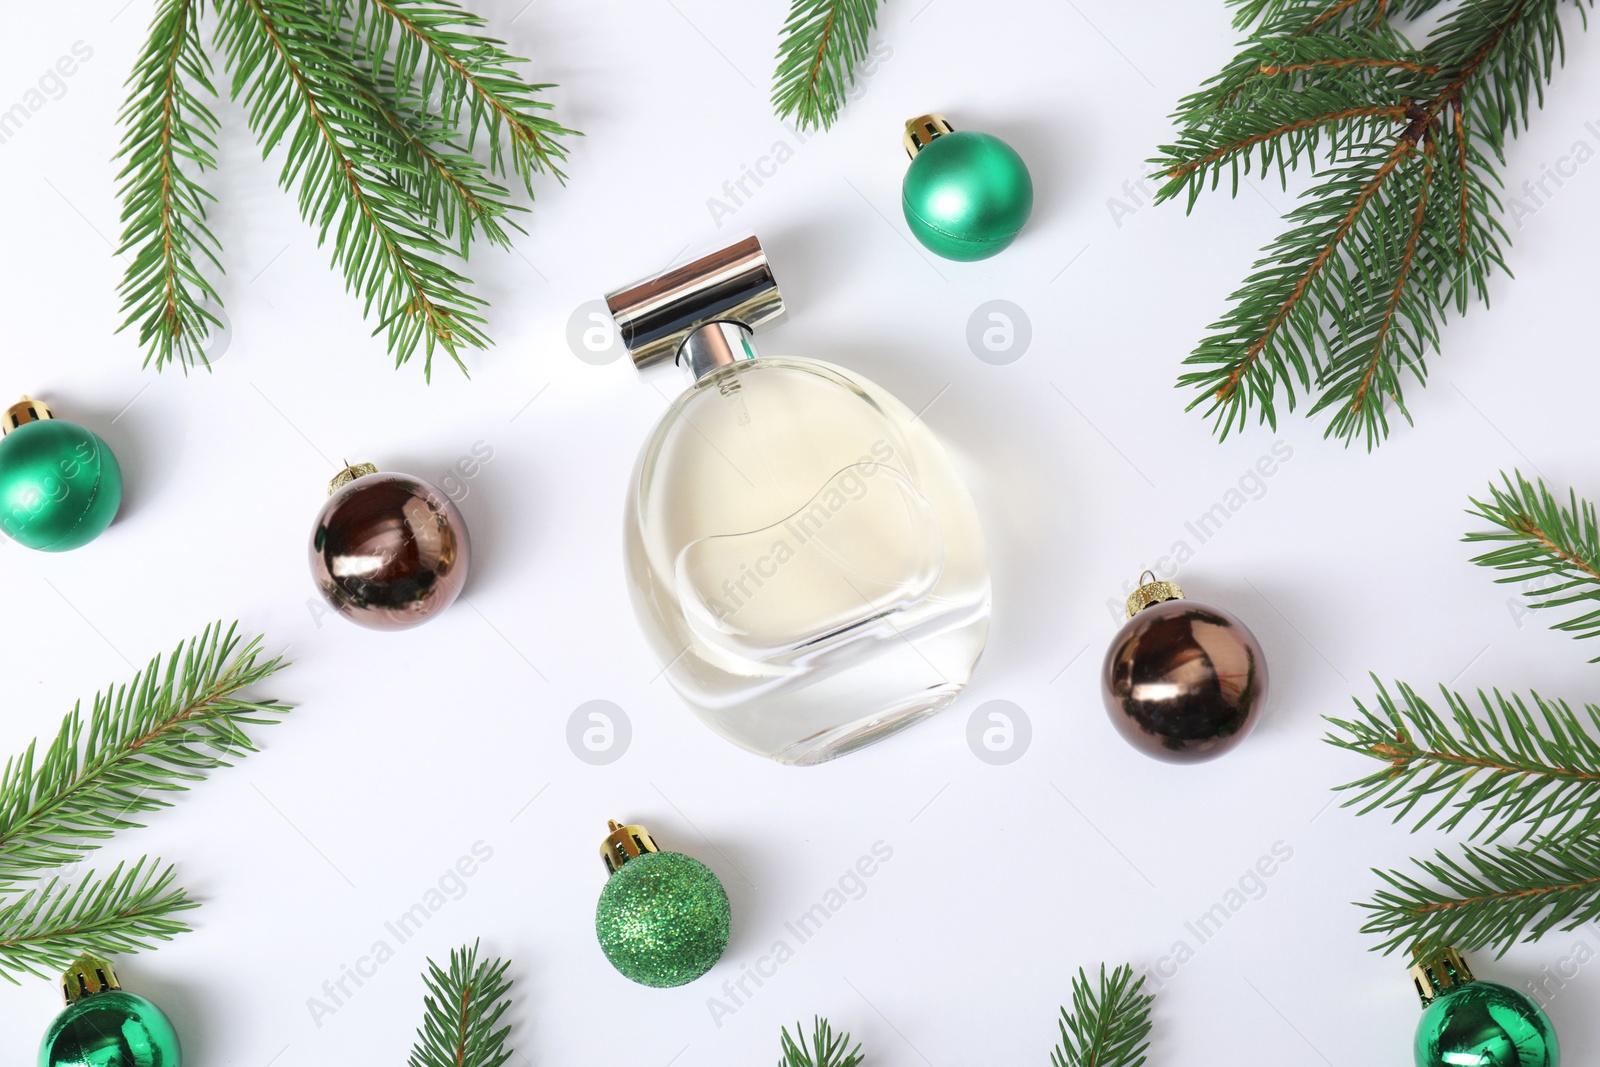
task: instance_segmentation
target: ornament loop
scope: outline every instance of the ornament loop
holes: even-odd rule
[[[24,395],[20,401],[8,408],[0,422],[0,437],[23,425],[32,422],[54,419],[53,410],[44,402]]]
[[[643,826],[635,824],[621,825],[614,820],[608,820],[610,832],[601,845],[601,854],[608,871],[614,873],[628,861],[645,854],[659,852],[659,848],[648,831]]]
[[[1474,975],[1463,956],[1453,948],[1446,948],[1426,955],[1414,955],[1415,962],[1409,970],[1422,1004],[1425,1008],[1449,990],[1475,981]]]
[[[99,993],[122,989],[111,963],[103,958],[84,952],[62,976],[62,990],[65,1001],[69,1006]]]
[[[1141,576],[1141,583],[1135,591],[1127,597],[1125,604],[1126,608],[1126,617],[1130,619],[1146,608],[1165,601],[1185,599],[1183,591],[1176,583],[1158,580],[1152,571],[1146,570]],[[1150,575],[1151,581],[1143,582],[1144,575]]]
[[[363,463],[351,464],[346,460],[346,466],[329,481],[328,494],[330,496],[344,486],[362,477],[378,473],[378,467],[371,463]]]
[[[935,113],[930,113],[906,121],[903,143],[909,157],[915,159],[919,152],[935,139],[953,132],[954,128],[945,116]]]

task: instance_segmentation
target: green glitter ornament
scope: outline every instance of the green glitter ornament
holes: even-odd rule
[[[1560,1054],[1558,1038],[1547,1015],[1529,996],[1511,987],[1475,979],[1465,960],[1452,949],[1416,963],[1410,970],[1424,1008],[1414,1045],[1416,1067],[1559,1067]]]
[[[27,398],[7,410],[0,426],[0,529],[21,545],[43,551],[63,551],[80,547],[101,534],[110,525],[121,503],[123,482],[119,465],[107,444],[94,433],[71,422],[56,419],[47,404]]]
[[[182,1067],[180,1043],[171,1022],[155,1004],[142,997],[122,991],[110,962],[86,953],[63,976],[62,987],[68,1006],[51,1025],[41,1045],[37,1067]]]
[[[650,834],[641,825],[622,826],[611,820],[610,832],[600,848],[610,876],[602,891],[596,910],[596,935],[607,958],[622,975],[639,984],[657,988],[679,987],[700,977],[713,967],[726,949],[730,930],[730,904],[719,878],[702,863],[683,854],[660,851]]]
[[[942,115],[930,114],[907,121],[903,143],[912,161],[903,181],[902,208],[909,227],[919,242],[942,258],[960,261],[980,260],[995,255],[1011,244],[1030,216],[1033,200],[1033,186],[1026,163],[1009,144],[992,135],[971,131],[956,132]]]

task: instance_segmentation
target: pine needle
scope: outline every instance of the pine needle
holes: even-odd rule
[[[410,1067],[501,1067],[513,1054],[505,1045],[511,1026],[498,1027],[501,1019],[510,1006],[509,991],[513,983],[505,975],[510,963],[497,959],[479,963],[477,943],[452,951],[447,970],[428,960],[424,1019],[408,1063]]]
[[[859,1042],[852,1050],[848,1033],[834,1034],[828,1021],[818,1016],[814,1019],[809,1047],[798,1039],[804,1033],[801,1024],[797,1022],[795,1036],[791,1036],[786,1027],[781,1031],[782,1058],[778,1067],[860,1067],[864,1060]]]
[[[1072,983],[1072,1011],[1062,1008],[1059,1026],[1061,1039],[1051,1056],[1053,1067],[1138,1067],[1145,1063],[1151,1028],[1150,1011],[1155,995],[1142,992],[1144,977],[1134,978],[1131,966],[1124,964],[1108,975],[1102,963],[1097,987],[1092,987],[1086,972],[1082,968]]]
[[[1428,354],[1438,351],[1445,320],[1479,301],[1487,304],[1490,271],[1503,269],[1507,236],[1497,195],[1507,138],[1523,130],[1563,54],[1561,11],[1573,6],[1584,16],[1594,0],[1456,0],[1421,47],[1412,45],[1397,26],[1440,5],[1438,0],[1238,0],[1236,25],[1250,33],[1227,68],[1178,105],[1178,138],[1155,159],[1167,179],[1157,199],[1185,198],[1191,210],[1201,193],[1227,182],[1233,196],[1250,176],[1273,177],[1286,189],[1290,171],[1309,171],[1315,182],[1288,217],[1292,227],[1266,249],[1225,314],[1190,356],[1179,380],[1224,438],[1253,419],[1276,428],[1279,402],[1292,412],[1304,398],[1312,415],[1328,413],[1326,436],[1374,448],[1388,436],[1392,413],[1410,422],[1402,389],[1407,379],[1426,384]]]
[[[857,65],[865,58],[881,0],[793,0],[778,51],[772,101],[780,117],[793,121],[801,129],[831,128],[855,83]]]

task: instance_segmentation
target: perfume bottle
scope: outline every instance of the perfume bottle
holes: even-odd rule
[[[626,507],[626,564],[636,612],[672,686],[703,721],[724,738],[787,765],[817,764],[879,740],[950,705],[965,686],[986,642],[991,586],[980,526],[971,497],[932,431],[899,400],[861,375],[819,360],[757,354],[751,334],[784,318],[785,306],[764,252],[754,237],[608,296],[607,304],[637,368],[676,363],[693,382],[672,404],[641,449]]]

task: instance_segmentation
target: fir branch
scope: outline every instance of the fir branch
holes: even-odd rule
[[[423,349],[425,377],[430,378],[434,350],[443,349],[465,373],[461,349],[487,347],[480,310],[486,302],[461,288],[469,281],[441,261],[449,252],[429,225],[431,212],[397,173],[406,163],[395,157],[388,119],[363,93],[367,84],[329,31],[315,0],[240,0],[224,10],[218,38],[227,55],[234,96],[243,100],[265,155],[287,138],[287,157],[279,180],[285,188],[297,185],[301,215],[318,228],[319,243],[334,234],[334,262],[344,273],[348,289],[363,293],[366,312],[379,318],[374,332],[385,332],[388,350],[399,366]]]
[[[1488,274],[1505,266],[1502,249],[1507,237],[1495,190],[1507,135],[1524,128],[1563,54],[1562,8],[1574,5],[1584,17],[1594,0],[1456,0],[1421,48],[1413,47],[1395,25],[1440,5],[1437,0],[1242,0],[1237,24],[1252,31],[1233,63],[1178,106],[1179,137],[1155,160],[1167,174],[1158,199],[1185,196],[1191,209],[1200,194],[1228,177],[1236,196],[1241,178],[1275,171],[1284,185],[1291,170],[1310,168],[1317,180],[1288,218],[1293,227],[1266,249],[1247,283],[1232,295],[1232,308],[1185,362],[1196,368],[1179,377],[1224,437],[1254,418],[1275,427],[1279,400],[1293,411],[1301,394],[1314,398],[1309,414],[1329,413],[1326,435],[1375,447],[1388,435],[1390,406],[1408,420],[1401,378],[1426,384],[1426,354],[1437,351],[1448,310],[1463,314],[1473,299],[1487,302]]]
[[[834,1034],[828,1021],[817,1015],[814,1020],[809,1047],[798,1039],[804,1033],[801,1024],[797,1022],[795,1036],[791,1036],[786,1027],[782,1029],[781,1040],[782,1057],[778,1067],[859,1067],[864,1061],[859,1042],[851,1049],[849,1033]]]
[[[11,897],[12,886],[0,887],[0,976],[15,984],[23,973],[49,979],[81,952],[88,951],[102,956],[148,950],[156,944],[190,929],[176,914],[197,906],[182,889],[173,887],[173,868],[145,858],[126,868],[121,863],[105,879],[97,879],[93,871],[74,886],[61,884],[59,878]]]
[[[1293,411],[1297,387],[1309,392],[1312,375],[1321,373],[1320,349],[1333,347],[1324,308],[1338,300],[1362,272],[1359,255],[1344,252],[1347,240],[1359,248],[1378,249],[1384,238],[1382,221],[1402,203],[1414,144],[1403,140],[1391,150],[1368,149],[1345,170],[1308,194],[1307,202],[1290,215],[1297,227],[1269,249],[1269,256],[1235,295],[1236,306],[1186,362],[1204,368],[1182,375],[1179,385],[1203,387],[1190,408],[1209,402],[1208,414],[1215,413],[1222,437],[1243,426],[1253,401],[1263,420],[1276,427],[1275,397],[1283,390]]]
[[[119,119],[125,130],[118,157],[126,161],[118,176],[123,231],[118,254],[133,252],[119,289],[126,318],[120,329],[137,326],[147,365],[153,361],[158,369],[175,360],[187,368],[197,361],[205,363],[204,343],[221,322],[205,303],[221,307],[221,299],[202,272],[201,256],[220,272],[219,245],[207,225],[206,202],[215,198],[186,171],[215,169],[217,119],[195,95],[195,87],[216,95],[210,80],[211,66],[198,38],[197,21],[202,0],[161,0],[144,46],[127,83],[128,95]]]
[[[875,29],[880,0],[793,0],[778,51],[772,102],[779,116],[794,121],[800,129],[830,128],[844,105],[849,90],[855,85],[856,67],[867,54],[870,34]]]
[[[498,247],[510,248],[510,236],[504,227],[525,232],[509,215],[528,210],[507,200],[508,189],[491,178],[485,166],[468,149],[455,143],[456,127],[444,119],[426,111],[410,109],[400,102],[406,95],[392,68],[380,61],[370,70],[358,66],[351,72],[360,81],[360,97],[382,117],[392,137],[389,147],[400,164],[395,174],[426,213],[429,224],[447,237],[457,237],[459,256],[467,257],[471,241],[480,234]]]
[[[1124,963],[1108,976],[1102,963],[1097,988],[1091,987],[1087,973],[1082,968],[1072,983],[1072,1012],[1062,1007],[1059,1025],[1061,1039],[1051,1056],[1053,1067],[1139,1067],[1145,1062],[1151,1028],[1150,1011],[1155,995],[1142,992],[1144,977],[1134,978],[1132,968]]]
[[[1231,176],[1234,196],[1239,178],[1256,170],[1264,177],[1276,169],[1284,186],[1290,169],[1336,160],[1343,147],[1380,141],[1405,124],[1407,105],[1392,91],[1396,76],[1411,76],[1426,66],[1415,50],[1392,32],[1357,30],[1343,36],[1264,36],[1250,42],[1224,70],[1179,104],[1179,140],[1162,148],[1161,163],[1169,179],[1157,195],[1160,201],[1185,193],[1190,210],[1203,189],[1216,187],[1224,175]]]
[[[1393,812],[1394,822],[1409,822],[1415,830],[1433,823],[1448,832],[1470,821],[1469,837],[1493,842],[1516,827],[1521,842],[1537,837],[1600,836],[1600,706],[1587,705],[1580,715],[1563,702],[1479,692],[1480,716],[1465,697],[1440,686],[1449,717],[1437,712],[1408,685],[1398,682],[1399,702],[1374,678],[1379,693],[1373,711],[1356,700],[1359,716],[1353,720],[1328,719],[1337,732],[1328,734],[1327,743],[1384,762],[1385,768],[1337,788],[1352,795],[1342,804],[1364,814],[1381,809]]]
[[[1534,942],[1552,930],[1568,931],[1600,919],[1600,842],[1593,837],[1542,841],[1532,847],[1467,848],[1459,861],[1436,851],[1434,859],[1416,861],[1418,875],[1395,871],[1375,871],[1387,885],[1366,908],[1371,915],[1362,932],[1382,935],[1381,951],[1414,950],[1424,953],[1444,947],[1466,949],[1495,948],[1501,956],[1516,942]]]
[[[1235,27],[1242,30],[1255,26],[1276,32],[1305,34],[1338,32],[1353,28],[1369,28],[1383,25],[1392,17],[1413,18],[1436,6],[1444,0],[1228,0],[1240,9],[1233,20]]]
[[[227,59],[233,96],[243,102],[265,157],[281,144],[287,149],[279,183],[296,191],[300,211],[331,249],[349,290],[359,294],[398,367],[421,351],[426,378],[437,348],[464,370],[463,349],[487,347],[481,300],[447,257],[465,258],[478,236],[508,248],[516,206],[496,176],[516,175],[532,196],[534,175],[547,172],[563,180],[564,138],[578,135],[550,117],[549,84],[524,82],[513,69],[523,61],[480,31],[486,21],[449,0],[217,0],[217,45]],[[214,169],[216,119],[197,98],[195,88],[215,93],[196,25],[203,0],[158,0],[157,19],[128,84],[122,157],[123,241],[118,253],[133,252],[121,288],[127,327],[138,323],[147,364],[206,362],[204,343],[219,321],[220,297],[201,269],[202,258],[221,271],[220,249],[206,222],[207,191],[186,171]]]
[[[1519,472],[1502,476],[1503,485],[1491,484],[1488,500],[1472,499],[1473,515],[1495,524],[1500,530],[1466,534],[1468,543],[1496,543],[1502,546],[1473,558],[1472,562],[1505,573],[1495,582],[1524,584],[1523,596],[1531,609],[1562,609],[1580,605],[1580,612],[1550,625],[1581,640],[1600,635],[1600,530],[1593,502],[1578,499],[1571,489],[1565,507],[1541,481],[1532,484]],[[1598,655],[1589,662],[1600,662]]]
[[[42,755],[32,743],[21,756],[8,760],[0,780],[0,883],[36,877],[41,870],[74,862],[116,832],[141,825],[130,816],[168,806],[163,794],[178,790],[256,749],[243,727],[270,724],[291,709],[287,705],[243,698],[241,691],[269,677],[284,665],[280,659],[261,660],[259,636],[241,647],[234,625],[223,631],[220,622],[174,650],[164,665],[158,655],[128,683],[96,694],[88,717],[76,706]]]
[[[393,63],[393,84],[398,98],[423,111],[437,105],[440,120],[451,129],[460,125],[465,109],[468,153],[481,137],[487,142],[490,167],[495,174],[519,176],[532,197],[534,175],[546,172],[564,180],[560,165],[568,156],[560,138],[580,135],[546,116],[554,106],[541,95],[553,85],[524,83],[513,70],[527,61],[506,52],[503,42],[476,32],[486,21],[449,0],[323,0],[334,24],[351,26],[352,37],[372,63]]]
[[[510,963],[497,959],[479,963],[477,943],[452,951],[447,971],[430,959],[426,977],[425,1016],[408,1063],[410,1067],[501,1067],[513,1053],[505,1045],[511,1026],[499,1026],[500,1020],[510,1006],[509,991],[513,982],[505,977]]]
[[[1382,304],[1369,302],[1347,320],[1336,349],[1329,356],[1317,381],[1323,392],[1311,409],[1311,415],[1332,408],[1334,413],[1325,434],[1348,440],[1362,434],[1369,450],[1379,444],[1389,430],[1384,401],[1390,400],[1409,423],[1410,417],[1402,399],[1400,372],[1407,369],[1420,382],[1426,382],[1425,347],[1437,347],[1442,313],[1424,295],[1426,288],[1412,284],[1420,274],[1431,273],[1434,285],[1445,284],[1454,258],[1453,231],[1442,212],[1428,210],[1434,186],[1436,142],[1429,140],[1422,150],[1420,172],[1415,181],[1411,224],[1398,248],[1387,240],[1379,243],[1384,255],[1373,265],[1369,281],[1388,294]],[[1385,235],[1400,234],[1385,223]]]

